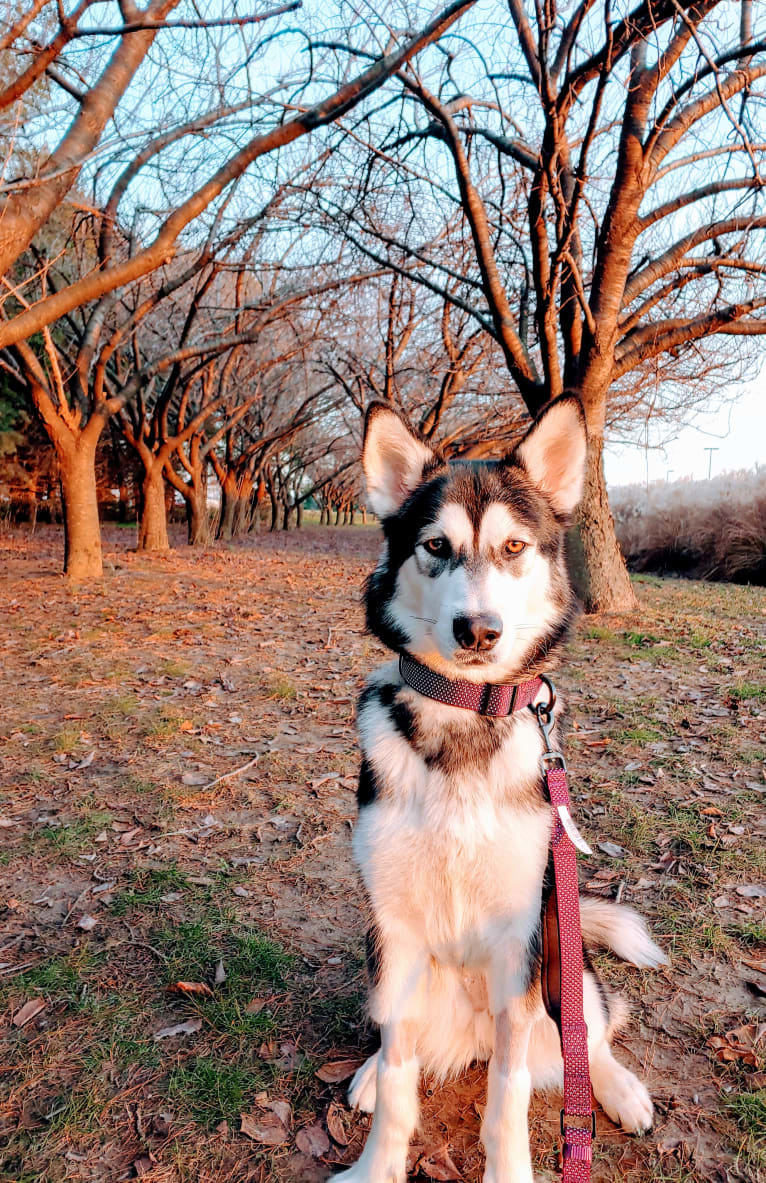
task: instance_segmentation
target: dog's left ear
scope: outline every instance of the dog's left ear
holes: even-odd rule
[[[528,474],[547,496],[557,515],[567,519],[574,511],[582,495],[587,447],[587,437],[584,413],[578,398],[563,396],[549,404],[530,428],[512,455],[513,459],[520,460]]]
[[[384,403],[372,403],[367,412],[362,457],[362,464],[365,476],[370,506],[381,519],[396,513],[410,494],[419,484],[426,466],[434,461],[436,455],[425,443],[414,435],[396,412]]]

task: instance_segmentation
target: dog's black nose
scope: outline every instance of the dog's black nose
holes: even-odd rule
[[[453,618],[453,633],[456,640],[463,649],[484,652],[492,649],[502,634],[502,620],[494,614],[480,614],[473,616],[460,615]]]

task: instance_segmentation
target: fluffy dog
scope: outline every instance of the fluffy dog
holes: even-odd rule
[[[358,725],[362,757],[353,852],[372,908],[368,945],[371,1016],[381,1029],[381,1049],[358,1070],[349,1093],[352,1105],[373,1113],[372,1127],[359,1162],[337,1177],[349,1183],[400,1183],[405,1179],[408,1145],[418,1119],[418,1087],[421,1070],[443,1079],[476,1060],[489,1060],[487,1105],[481,1132],[486,1154],[485,1183],[533,1183],[527,1118],[530,1089],[562,1086],[559,1033],[543,1007],[540,973],[541,925],[551,820],[539,772],[543,743],[533,712],[525,709],[507,717],[488,717],[425,697],[405,682],[395,660],[372,673],[358,703]],[[447,464],[387,406],[375,403],[367,414],[363,458],[369,503],[381,519],[386,543],[366,590],[367,626],[395,653],[409,656],[452,681],[519,684],[555,666],[574,611],[564,558],[564,534],[582,492],[587,436],[579,402],[567,397],[552,402],[505,461],[489,464]],[[586,958],[584,992],[593,1092],[609,1116],[629,1131],[646,1130],[652,1123],[652,1104],[644,1085],[613,1056],[609,1041],[625,1011],[603,988]],[[666,961],[637,913],[586,897],[581,902],[584,945],[604,945],[635,966],[654,967]]]

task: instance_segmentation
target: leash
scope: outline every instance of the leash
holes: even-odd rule
[[[419,693],[442,703],[494,717],[505,717],[526,707],[533,711],[546,748],[541,758],[542,778],[553,815],[548,865],[551,888],[542,919],[542,996],[547,1011],[559,1030],[563,1065],[564,1104],[559,1115],[563,1142],[562,1183],[586,1183],[590,1182],[595,1122],[589,1068],[586,1025],[583,1008],[583,977],[584,967],[576,855],[577,849],[586,854],[592,853],[572,821],[565,760],[561,752],[551,748],[550,741],[556,697],[554,684],[544,675],[520,684],[482,684],[449,679],[403,653],[398,666],[404,682]],[[533,704],[543,685],[548,689],[548,703]]]
[[[541,758],[541,769],[553,816],[549,862],[552,866],[551,889],[543,918],[543,956],[542,989],[546,1009],[558,1026],[562,1051],[564,1105],[560,1112],[560,1128],[563,1139],[563,1183],[589,1183],[592,1163],[592,1142],[595,1136],[595,1123],[588,1058],[587,1031],[583,1008],[583,950],[580,915],[576,852],[591,853],[571,817],[566,765],[562,753],[551,748],[550,741],[556,697],[553,683],[545,676],[541,680],[549,690],[549,701],[532,707],[545,744],[545,751]]]

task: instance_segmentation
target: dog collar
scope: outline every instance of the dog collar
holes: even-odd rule
[[[452,680],[433,670],[406,654],[401,654],[399,660],[399,671],[404,681],[420,694],[447,705],[473,711],[485,716],[504,717],[531,705],[543,684],[541,679],[537,678],[517,684],[475,683],[463,680]]]

